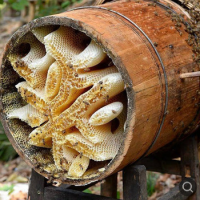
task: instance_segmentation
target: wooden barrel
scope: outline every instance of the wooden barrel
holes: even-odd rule
[[[124,1],[109,3],[100,6],[79,8],[56,15],[37,19],[31,22],[18,30],[13,36],[7,45],[4,53],[3,62],[1,69],[1,118],[8,137],[17,151],[28,163],[32,167],[38,172],[46,177],[52,177],[58,181],[70,184],[83,185],[94,181],[103,179],[111,174],[120,170],[127,165],[136,161],[140,158],[151,153],[169,143],[177,140],[190,134],[198,127],[199,121],[199,77],[181,79],[180,74],[199,71],[199,67],[195,61],[192,46],[188,44],[188,39],[189,35],[186,29],[190,17],[181,7],[176,4],[169,1],[163,0],[156,2],[145,0],[139,1]],[[113,62],[121,74],[125,84],[128,103],[127,108],[127,119],[125,129],[119,150],[116,156],[104,167],[87,176],[76,179],[71,178],[63,178],[63,176],[54,176],[42,170],[41,166],[38,165],[38,160],[31,160],[31,155],[42,152],[41,159],[45,159],[45,155],[50,154],[50,150],[37,147],[27,147],[26,145],[30,131],[23,123],[15,123],[6,117],[6,111],[7,105],[12,104],[12,98],[17,98],[21,100],[18,96],[12,97],[11,93],[15,91],[14,85],[19,82],[19,78],[12,70],[8,78],[5,73],[12,69],[7,59],[8,54],[12,50],[23,35],[35,28],[48,25],[55,25],[68,26],[84,33],[100,45]],[[25,134],[19,139],[16,133],[19,129]],[[5,95],[7,99],[5,102]]]

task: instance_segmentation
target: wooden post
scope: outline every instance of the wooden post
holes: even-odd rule
[[[132,165],[127,167],[123,170],[123,194],[124,200],[147,200],[147,189],[146,174],[146,170],[145,166],[141,165],[135,165],[137,166]]]
[[[31,177],[29,183],[30,183],[29,185],[28,196],[28,200],[30,199],[31,200],[44,200],[44,188],[46,184],[46,182],[45,178],[36,172],[32,169],[32,172]]]
[[[196,193],[191,196],[190,199],[191,200],[200,200],[200,183],[199,172],[199,168],[198,149],[198,140],[197,136],[193,136],[184,140],[181,146],[181,171],[182,177],[189,176],[195,180],[197,187]]]
[[[119,173],[117,173],[115,174],[114,174],[105,179],[105,180],[101,185],[101,195],[103,196],[115,198],[117,197],[117,175]]]

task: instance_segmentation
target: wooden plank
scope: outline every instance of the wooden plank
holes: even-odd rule
[[[190,200],[200,200],[200,183],[199,172],[199,168],[198,149],[198,141],[197,136],[192,136],[183,141],[183,142],[181,145],[181,171],[182,177],[189,176],[195,180],[197,187],[196,193],[190,197]]]
[[[36,172],[32,169],[32,173],[31,175],[29,188],[28,193],[28,200],[30,199],[31,200],[44,200],[44,188],[46,184],[46,182],[45,178]]]
[[[137,166],[132,165],[127,167],[123,170],[123,192],[124,200],[147,200],[147,192],[146,175],[146,170],[145,166],[141,165],[135,165]]]
[[[54,187],[46,187],[45,190],[44,196],[44,200],[115,200],[117,199],[102,196],[91,194],[86,193],[69,189],[58,188]]]
[[[118,173],[117,173],[115,174],[114,174],[106,178],[105,180],[101,185],[101,195],[104,196],[108,197],[117,198],[117,177]]]
[[[177,175],[181,175],[181,166],[180,161],[172,160],[166,160],[158,158],[152,157],[146,157],[144,158],[138,162],[135,163],[138,165],[145,165],[147,171],[151,171],[163,173],[173,174]]]
[[[79,186],[64,184],[63,183],[60,187],[64,189],[70,189],[79,191],[83,191],[88,188],[93,186],[97,183],[99,182],[95,182],[87,185]]]
[[[158,198],[158,200],[184,200],[188,199],[188,196],[184,196],[183,193],[182,195],[179,189],[179,185],[178,185],[172,189],[167,193],[162,196],[163,197]]]

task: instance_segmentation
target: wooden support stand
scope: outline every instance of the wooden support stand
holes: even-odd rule
[[[123,194],[124,200],[148,200],[147,193],[146,170],[151,171],[180,175],[184,178],[186,176],[190,176],[196,182],[197,188],[196,192],[189,197],[182,194],[179,189],[179,184],[161,197],[160,196],[159,200],[200,200],[200,185],[199,170],[198,147],[198,139],[197,135],[194,135],[182,142],[179,147],[180,153],[181,161],[173,160],[165,160],[155,156],[150,155],[150,156],[144,158],[140,161],[133,165],[127,166],[123,171]],[[88,188],[95,184],[95,183],[85,186],[79,186],[63,185],[59,187],[48,186],[46,180],[42,176],[38,174],[33,170],[31,176],[28,196],[28,200],[95,200],[116,200],[117,190],[117,173],[105,179],[101,186],[101,196],[82,192],[83,191]]]

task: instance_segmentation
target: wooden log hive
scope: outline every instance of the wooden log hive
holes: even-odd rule
[[[88,184],[106,177],[169,143],[191,134],[198,127],[199,119],[199,79],[196,74],[188,79],[188,74],[199,71],[199,66],[194,59],[194,53],[191,45],[187,42],[189,35],[187,30],[190,17],[180,6],[167,0],[162,0],[154,2],[145,0],[137,1],[124,1],[109,3],[100,6],[79,8],[56,15],[37,19],[20,28],[12,37],[5,49],[1,69],[1,119],[8,137],[18,153],[26,160],[29,165],[56,185],[63,183],[78,185]]]

